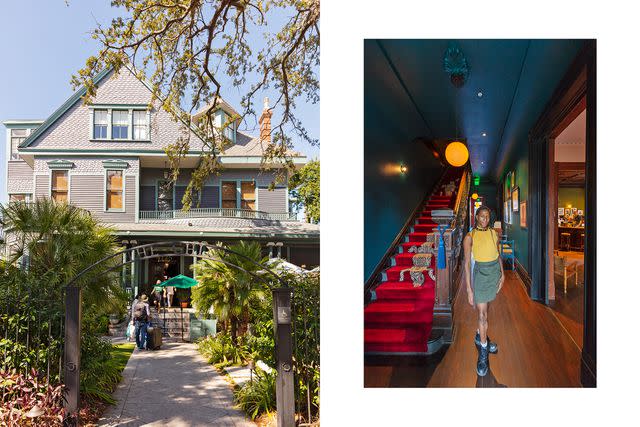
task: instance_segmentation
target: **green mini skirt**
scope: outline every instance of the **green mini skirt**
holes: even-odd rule
[[[474,302],[476,303],[486,303],[494,300],[496,296],[499,281],[501,276],[500,260],[498,257],[496,260],[488,262],[480,262],[476,261],[473,270]]]

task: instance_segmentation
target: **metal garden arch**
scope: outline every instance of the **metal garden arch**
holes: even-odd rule
[[[294,388],[291,325],[291,304],[293,290],[282,277],[264,265],[222,246],[212,245],[206,242],[186,241],[166,241],[135,246],[119,251],[100,260],[78,273],[65,287],[64,365],[65,403],[66,416],[65,425],[74,427],[77,423],[77,414],[80,396],[81,308],[82,286],[77,284],[80,279],[98,267],[117,257],[121,257],[122,261],[101,272],[106,273],[138,261],[168,256],[185,257],[194,257],[200,259],[209,259],[229,265],[255,277],[272,292],[273,297],[274,327],[277,377],[276,387],[278,426],[294,426]],[[262,269],[267,275],[259,275],[248,271],[237,265],[225,261],[214,255],[216,250],[236,255],[249,261]],[[170,248],[170,252],[165,251],[159,252],[159,248]]]

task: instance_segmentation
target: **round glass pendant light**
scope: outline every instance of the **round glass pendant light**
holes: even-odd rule
[[[475,200],[478,199],[478,195],[477,193],[473,193],[471,197],[474,201]]]
[[[446,148],[445,153],[446,160],[450,163],[449,164],[455,167],[463,166],[468,161],[469,155],[467,147],[462,143],[458,141],[451,142]]]

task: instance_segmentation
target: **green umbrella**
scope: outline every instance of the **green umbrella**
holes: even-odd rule
[[[197,285],[199,283],[195,279],[179,274],[159,284],[161,287],[172,286],[178,288],[190,288]],[[182,313],[182,303],[180,308],[181,314],[181,335],[182,341],[184,341],[183,334],[184,330],[183,323],[184,321]],[[165,329],[166,327],[166,307],[164,311],[165,319]]]
[[[180,274],[167,280],[159,284],[158,286],[166,287],[167,286],[173,286],[177,288],[190,288],[197,285],[199,283],[194,279]]]

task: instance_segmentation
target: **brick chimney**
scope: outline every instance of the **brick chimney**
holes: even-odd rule
[[[271,119],[272,113],[269,107],[269,101],[268,97],[264,97],[264,102],[263,111],[259,119],[260,129],[260,141],[262,142],[271,143]]]

